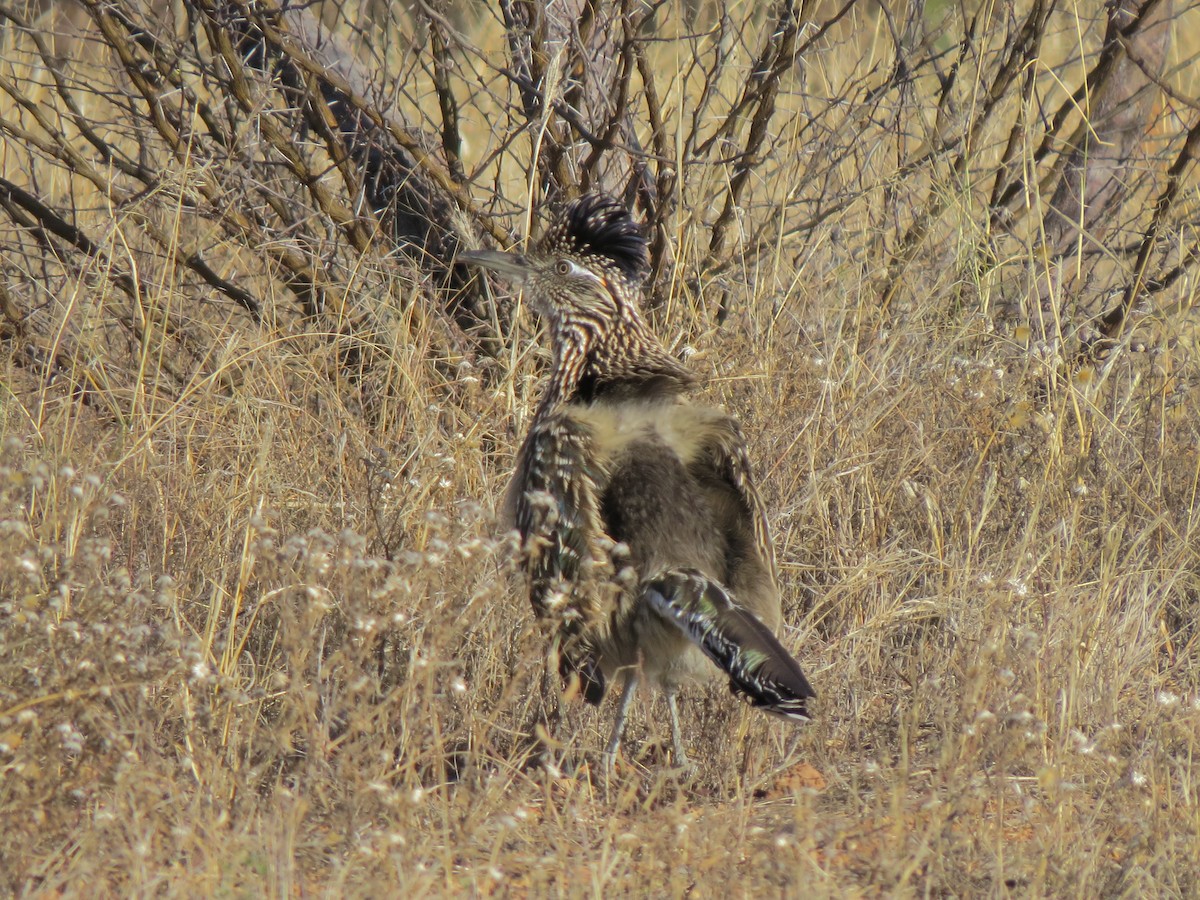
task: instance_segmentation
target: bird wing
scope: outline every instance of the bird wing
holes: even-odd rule
[[[774,715],[800,721],[811,718],[806,704],[815,694],[799,665],[764,623],[748,610],[736,604],[722,586],[697,570],[679,568],[661,573],[643,585],[643,598],[660,616],[680,629],[728,676],[731,691],[748,699],[752,705]]]
[[[535,420],[523,444],[509,500],[513,521],[522,539],[522,550],[532,606],[537,617],[556,620],[560,672],[565,676],[579,673],[587,700],[598,703],[604,692],[604,679],[587,639],[588,629],[599,618],[605,567],[612,568],[607,555],[602,552],[606,537],[598,510],[597,485],[599,477],[590,428],[563,409]]]
[[[767,521],[765,505],[755,485],[744,437],[739,425],[733,417],[724,416],[712,431],[711,444],[712,462],[718,476],[732,488],[744,513],[751,525],[755,548],[759,557],[768,568],[772,581],[776,576],[776,556]]]

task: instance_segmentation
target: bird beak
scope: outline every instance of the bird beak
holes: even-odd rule
[[[519,282],[524,280],[529,273],[529,264],[526,258],[520,254],[495,251],[482,250],[460,252],[457,257],[457,261],[464,264],[477,266],[493,270],[511,280]]]

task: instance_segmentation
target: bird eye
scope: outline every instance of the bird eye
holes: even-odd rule
[[[565,276],[571,274],[573,267],[570,261],[563,259],[559,259],[556,264],[556,273],[561,276]]]

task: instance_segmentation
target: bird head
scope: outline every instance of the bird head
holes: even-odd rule
[[[468,251],[458,255],[459,262],[488,268],[523,286],[527,298],[541,316],[546,318],[554,335],[581,329],[594,339],[605,334],[615,322],[637,320],[636,298],[650,267],[647,243],[625,207],[613,198],[600,194],[589,194],[564,206],[540,240],[527,252]]]

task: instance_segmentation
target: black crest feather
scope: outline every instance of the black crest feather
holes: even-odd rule
[[[544,252],[572,254],[583,257],[599,257],[616,267],[629,280],[636,282],[644,280],[649,271],[649,256],[646,239],[622,203],[604,194],[592,193],[571,202],[564,207],[540,242]]]

